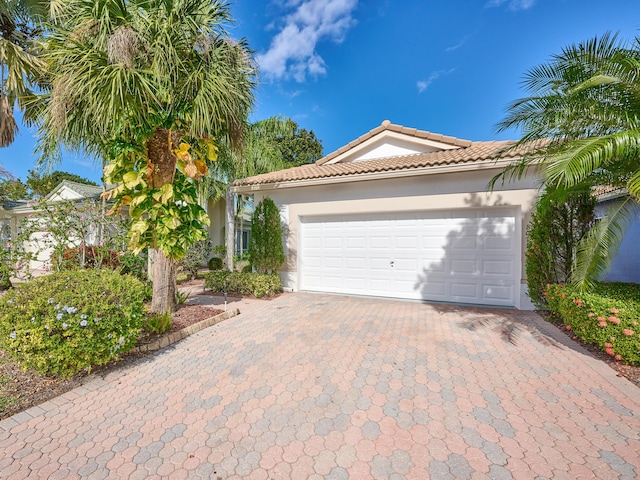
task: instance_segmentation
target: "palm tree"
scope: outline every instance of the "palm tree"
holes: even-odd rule
[[[31,1],[24,0],[18,1],[0,0],[0,147],[5,147],[13,143],[18,128],[13,111],[16,101],[20,108],[24,108],[26,99],[33,95],[30,86],[36,83],[43,64],[33,51],[33,39],[38,33],[38,24],[43,18],[47,2]]]
[[[238,179],[281,169],[285,167],[281,151],[278,146],[277,139],[291,132],[292,124],[286,119],[277,117],[270,118],[246,125],[241,148],[235,149],[227,143],[221,145],[219,157],[211,171],[209,183],[213,188],[214,196],[220,197],[224,196],[226,204],[226,227],[225,231],[226,263],[228,269],[233,271],[233,262],[235,235],[235,218],[238,213],[242,215],[244,202],[241,198],[237,199],[231,189],[233,182]]]
[[[616,35],[606,34],[600,37],[566,48],[547,63],[531,69],[526,75],[523,84],[531,95],[516,101],[508,107],[506,118],[497,126],[500,132],[514,127],[522,130],[522,137],[512,148],[526,147],[528,153],[520,160],[508,166],[501,175],[502,179],[520,178],[532,167],[541,172],[547,185],[564,191],[586,185],[595,186],[602,185],[626,189],[629,195],[619,206],[598,222],[580,243],[574,264],[571,280],[583,288],[588,288],[608,269],[640,198],[640,37],[630,44],[619,40]]]
[[[229,6],[222,0],[73,0],[59,3],[43,47],[43,57],[47,63],[49,92],[37,106],[40,131],[39,149],[44,162],[56,161],[60,145],[90,153],[106,160],[105,177],[122,182],[115,193],[117,205],[130,205],[131,218],[137,218],[131,232],[131,246],[136,251],[147,245],[152,251],[154,258],[152,311],[162,313],[175,310],[175,287],[176,261],[202,234],[201,221],[206,218],[194,198],[192,181],[207,172],[205,163],[194,155],[200,147],[213,149],[213,142],[236,145],[252,103],[255,71],[247,44],[230,39],[224,27],[231,21]]]

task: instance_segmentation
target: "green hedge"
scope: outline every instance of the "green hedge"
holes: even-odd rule
[[[223,267],[223,261],[221,258],[215,257],[211,257],[213,258],[210,258],[207,264],[209,270],[213,271],[217,270],[221,270]]]
[[[282,284],[278,275],[272,275],[242,272],[216,271],[205,273],[205,287],[217,292],[221,292],[234,293],[244,295],[253,295],[258,298],[265,296],[270,297],[282,291]]]
[[[567,329],[571,330],[584,341],[597,345],[610,355],[628,364],[640,364],[640,285],[624,283],[600,283],[591,293],[580,293],[576,288],[569,285],[549,285],[545,293],[549,307],[553,314],[559,316],[565,324]]]
[[[87,270],[59,272],[19,285],[0,298],[0,346],[8,352],[25,368],[31,368],[45,375],[70,376],[81,370],[104,364],[131,349],[135,344],[143,322],[144,310],[144,285],[132,276],[106,270],[91,269]]]

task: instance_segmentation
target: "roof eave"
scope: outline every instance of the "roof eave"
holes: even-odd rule
[[[503,159],[491,159],[480,161],[453,164],[431,165],[420,167],[372,172],[350,174],[298,180],[290,180],[234,186],[230,188],[233,193],[249,193],[260,191],[276,190],[286,188],[293,188],[341,183],[347,183],[360,181],[381,180],[385,179],[459,172],[467,171],[503,168],[518,159],[512,157]]]

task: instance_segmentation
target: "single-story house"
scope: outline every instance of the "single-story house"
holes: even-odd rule
[[[527,224],[539,193],[540,179],[530,178],[498,185],[492,192],[488,186],[491,179],[519,154],[513,152],[499,156],[509,142],[500,141],[474,142],[397,125],[385,120],[381,125],[334,152],[311,164],[238,180],[233,186],[236,193],[253,196],[256,203],[266,196],[272,198],[279,208],[285,229],[285,263],[280,272],[285,288],[292,291],[309,291],[446,302],[503,306],[525,309],[533,308],[526,293],[524,258]]]

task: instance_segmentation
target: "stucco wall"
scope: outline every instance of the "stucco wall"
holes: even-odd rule
[[[630,226],[625,235],[624,239],[619,248],[618,253],[612,264],[611,268],[603,278],[603,280],[608,281],[629,282],[640,283],[640,251],[638,246],[640,245],[640,211],[635,212],[635,220]],[[620,202],[615,200],[599,204],[596,209],[596,214],[599,216],[605,215],[607,209],[614,207]]]
[[[209,235],[214,246],[225,244],[224,234],[225,228],[225,203],[224,199],[219,199],[215,201],[213,200],[208,200],[207,210],[210,220],[209,231]]]

